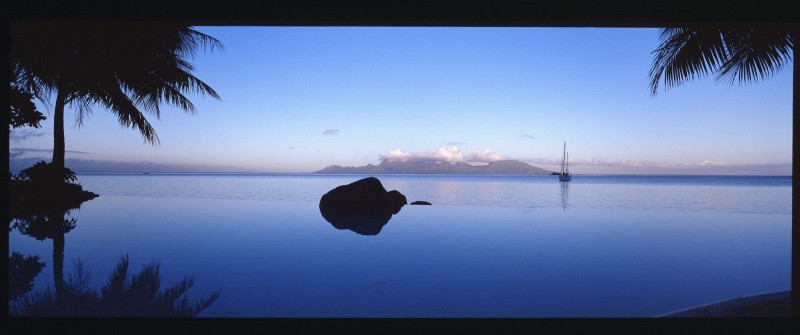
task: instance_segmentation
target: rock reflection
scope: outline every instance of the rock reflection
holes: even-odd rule
[[[377,235],[389,221],[393,214],[391,213],[363,213],[341,214],[340,213],[329,215],[325,215],[323,212],[323,217],[335,228],[340,230],[347,229],[352,231],[361,235]]]
[[[395,190],[387,192],[379,180],[373,177],[368,177],[349,184],[337,187],[328,192],[321,197],[319,206],[321,215],[336,229],[347,229],[362,235],[377,235],[388,222],[395,213],[396,215],[407,202],[404,195]]]

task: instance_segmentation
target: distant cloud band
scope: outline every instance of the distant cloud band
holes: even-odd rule
[[[9,131],[9,140],[12,142],[18,142],[26,140],[31,138],[35,138],[43,136],[48,134],[43,132],[27,129],[21,129],[17,130],[13,129]]]
[[[724,162],[717,162],[706,160],[700,162],[678,163],[656,162],[645,160],[633,160],[609,161],[602,159],[583,159],[569,158],[569,165],[576,165],[610,167],[643,168],[651,168],[655,167],[659,168],[680,167],[717,167],[730,166],[732,165]],[[553,165],[557,165],[561,163],[561,160],[547,159],[532,159],[527,161],[532,164]]]
[[[508,159],[507,157],[494,153],[490,150],[474,151],[465,157],[456,146],[451,146],[431,151],[419,152],[408,152],[397,149],[383,155],[379,155],[380,160],[415,162],[489,162]]]

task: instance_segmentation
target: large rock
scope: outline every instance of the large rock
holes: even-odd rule
[[[322,196],[319,206],[322,216],[337,229],[348,229],[363,235],[376,235],[389,220],[393,214],[398,213],[403,206],[407,204],[406,196],[395,190],[387,192],[378,179],[373,177],[368,177],[349,184],[336,187]]]

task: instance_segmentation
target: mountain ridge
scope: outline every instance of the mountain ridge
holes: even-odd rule
[[[320,174],[516,174],[520,175],[537,174],[552,174],[553,171],[546,170],[521,161],[509,160],[494,161],[484,165],[474,165],[463,162],[456,162],[452,163],[444,162],[418,162],[396,161],[383,160],[379,165],[368,164],[364,166],[357,167],[333,165],[311,173]]]

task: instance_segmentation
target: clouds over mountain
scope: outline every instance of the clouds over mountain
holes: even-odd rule
[[[457,146],[451,146],[430,151],[418,152],[410,152],[397,149],[388,152],[387,154],[379,155],[379,159],[382,161],[422,162],[486,162],[490,162],[509,159],[505,156],[497,154],[488,149],[481,151],[475,151],[465,156],[461,153]]]
[[[470,154],[465,157],[463,161],[470,162],[491,162],[495,161],[506,160],[510,158],[493,152],[487,149],[482,151],[474,151]]]

